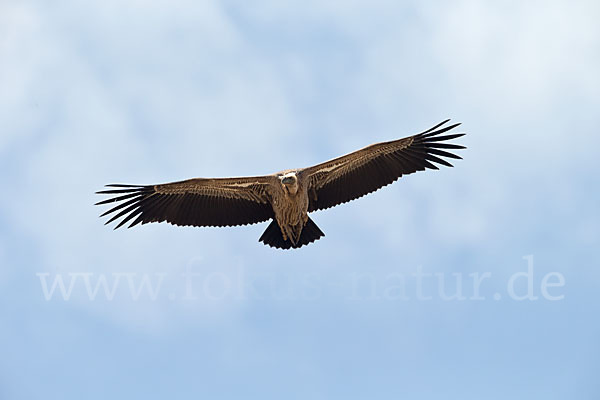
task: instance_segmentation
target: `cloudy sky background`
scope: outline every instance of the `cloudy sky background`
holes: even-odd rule
[[[600,120],[600,7],[596,1],[419,2],[361,1],[214,2],[170,1],[37,2],[4,0],[0,4],[0,261],[0,399],[211,398],[458,398],[597,399],[600,395],[600,329],[597,290],[600,274],[598,127]],[[157,224],[116,231],[103,225],[95,193],[106,183],[157,183],[188,178],[266,174],[287,168],[307,166],[375,142],[394,139],[421,131],[448,117],[463,123],[465,150],[454,168],[413,175],[366,198],[311,216],[327,236],[300,251],[276,251],[256,242],[267,224],[231,229],[196,229]],[[45,298],[39,274],[50,279],[75,273],[97,278],[129,273],[138,285],[145,273],[152,281],[164,277],[156,299],[146,293],[133,300],[124,277],[111,301],[101,294],[90,301],[82,284],[76,284],[70,299]],[[533,256],[535,302],[511,300],[506,288],[511,276],[528,269],[527,255]],[[448,294],[457,291],[453,274],[461,274],[465,300],[444,301],[433,276],[422,287],[431,300],[418,300],[415,272],[444,274]],[[549,301],[540,294],[541,280],[550,272],[560,272],[566,283],[549,291],[563,300]],[[492,274],[480,287],[484,300],[473,300],[471,273]],[[194,299],[187,296],[184,271],[199,273],[193,280]],[[404,275],[404,297],[391,290]],[[526,294],[527,283],[520,278],[514,290]]]

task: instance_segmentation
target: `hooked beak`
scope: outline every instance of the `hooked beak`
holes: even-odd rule
[[[291,184],[293,184],[295,180],[294,179],[293,177],[289,176],[282,178],[282,183],[286,185]]]

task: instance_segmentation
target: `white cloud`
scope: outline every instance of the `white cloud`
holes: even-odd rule
[[[517,2],[489,3],[467,0],[451,5],[447,3],[437,14],[433,39],[441,61],[455,83],[455,87],[463,90],[466,99],[481,99],[489,108],[483,112],[494,116],[494,108],[501,109],[504,116],[508,111],[517,115],[543,115],[557,105],[562,106],[564,100],[569,101],[580,96],[588,99],[600,90],[600,79],[595,69],[600,61],[598,52],[592,51],[600,45],[600,31],[596,19],[600,12],[596,2],[567,3],[558,1],[542,2]]]
[[[34,76],[41,67],[41,60],[48,51],[47,47],[43,45],[43,35],[40,29],[39,15],[27,4],[13,4],[3,2],[0,6],[0,52],[3,61],[0,65],[0,86],[2,90],[0,97],[0,120],[9,122],[8,126],[4,126],[0,135],[0,152],[4,151],[18,137],[27,134],[38,127],[39,119],[35,107],[35,101],[29,95],[35,85]],[[15,115],[27,115],[27,118],[14,119]],[[42,43],[36,42],[41,39]]]

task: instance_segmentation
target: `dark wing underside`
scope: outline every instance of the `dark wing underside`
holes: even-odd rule
[[[395,181],[404,175],[427,169],[438,169],[435,163],[451,167],[453,166],[442,157],[459,159],[462,158],[445,150],[465,149],[464,146],[448,143],[447,141],[463,136],[463,133],[457,134],[442,135],[460,124],[447,125],[447,120],[419,134],[394,141],[378,143],[349,154],[315,166],[303,169],[300,173],[309,178],[309,211],[324,209],[361,197]]]
[[[96,193],[115,196],[95,204],[99,205],[117,202],[118,204],[101,215],[102,216],[113,214],[106,224],[121,218],[115,229],[130,221],[129,227],[144,223],[165,221],[172,224],[184,226],[231,226],[257,223],[273,218],[274,214],[270,202],[269,187],[272,183],[272,177],[264,177],[209,179],[199,178],[178,182],[156,185],[106,185],[111,188]]]

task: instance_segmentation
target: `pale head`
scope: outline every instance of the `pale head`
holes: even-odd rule
[[[279,177],[282,185],[285,191],[290,194],[296,194],[296,193],[298,189],[298,180],[296,174],[292,172],[289,172]]]

